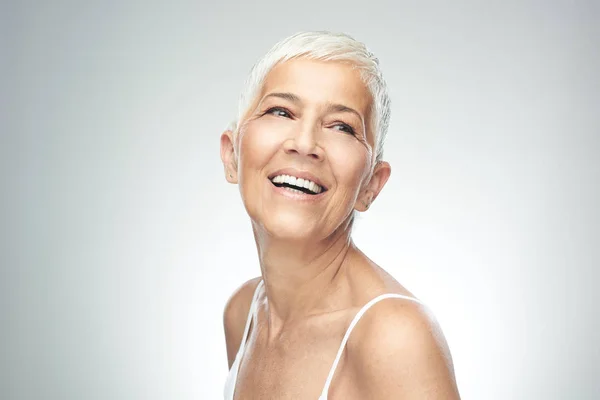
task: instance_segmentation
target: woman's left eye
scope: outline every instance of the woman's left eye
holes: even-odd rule
[[[272,107],[265,112],[265,114],[272,114],[272,115],[284,117],[289,118],[291,117],[291,115],[286,109],[279,107]]]
[[[334,129],[354,135],[355,135],[355,130],[350,126],[346,124],[342,123],[337,123],[339,124],[333,125],[333,127]]]

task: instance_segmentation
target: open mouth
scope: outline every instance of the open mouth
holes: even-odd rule
[[[310,180],[296,177],[288,175],[277,175],[270,179],[273,184],[277,187],[282,187],[293,192],[297,192],[312,195],[316,195],[325,191],[327,189]]]

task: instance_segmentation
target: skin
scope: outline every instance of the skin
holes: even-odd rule
[[[224,321],[229,367],[233,363],[241,341],[253,293],[261,278],[265,284],[259,293],[256,326],[251,327],[237,380],[235,399],[318,399],[345,331],[358,310],[371,299],[384,293],[412,294],[361,252],[350,239],[352,211],[365,212],[388,180],[391,170],[387,162],[375,162],[371,109],[372,99],[357,70],[344,63],[297,59],[279,64],[270,71],[256,100],[244,118],[238,136],[227,130],[221,137],[221,155],[227,181],[238,185],[246,209],[251,219],[259,257],[262,276],[246,282],[232,294],[225,308]],[[412,300],[391,298],[377,303],[366,312],[351,334],[328,393],[328,399],[459,399],[449,350],[438,324],[424,306]],[[312,173],[328,190],[315,201],[303,201],[277,192],[268,177],[282,168]]]

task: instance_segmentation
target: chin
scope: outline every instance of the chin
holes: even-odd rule
[[[258,224],[266,231],[269,236],[279,239],[290,240],[297,240],[302,241],[308,239],[315,239],[321,236],[327,236],[320,232],[317,225],[318,220],[314,217],[308,218],[296,212],[286,212],[282,211],[275,213],[272,212]]]

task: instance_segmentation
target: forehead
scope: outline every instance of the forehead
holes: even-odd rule
[[[276,65],[267,75],[262,88],[260,98],[270,93],[277,92],[288,92],[297,95],[304,102],[318,104],[341,104],[359,111],[366,120],[370,113],[372,102],[372,97],[360,74],[358,69],[347,63],[335,61],[321,61],[305,59],[293,59]]]

